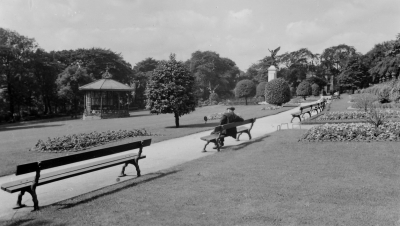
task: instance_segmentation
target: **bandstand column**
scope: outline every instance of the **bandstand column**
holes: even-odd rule
[[[100,118],[102,118],[102,101],[103,103],[102,98],[102,91],[100,91],[100,101],[101,99],[100,104]]]

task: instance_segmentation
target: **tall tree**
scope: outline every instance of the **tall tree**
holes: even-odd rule
[[[348,62],[351,57],[357,54],[355,49],[354,47],[343,44],[340,45],[331,47],[330,47],[324,50],[322,54],[321,55],[321,64],[327,72],[329,72],[334,76],[335,76],[339,75],[346,66]]]
[[[369,81],[370,83],[369,77],[368,68],[363,60],[363,57],[360,55],[355,55],[349,59],[348,63],[345,68],[338,77],[339,86],[349,89],[363,88],[368,87]]]
[[[201,52],[202,51],[197,51],[192,54],[190,61],[190,69],[191,73],[195,76],[197,84],[198,91],[203,99],[207,99],[210,93],[210,85],[212,91],[217,86],[219,87],[214,91],[222,98],[231,96],[231,92],[234,88],[240,71],[236,65],[233,61],[227,58],[221,58],[217,53],[209,51]]]
[[[78,61],[82,62],[86,69],[88,74],[92,74],[95,79],[101,79],[106,70],[108,68],[109,73],[113,75],[113,79],[118,81],[122,83],[129,84],[133,79],[134,73],[132,67],[132,65],[125,61],[121,55],[110,50],[98,48],[93,48],[89,49],[65,50],[62,51],[52,52],[50,54],[54,54],[55,58],[66,65],[70,65]]]
[[[400,72],[400,39],[398,35],[396,40],[391,42],[384,47],[388,47],[386,48],[382,48],[382,51],[386,50],[383,57],[381,52],[378,57],[380,58],[376,57],[375,60],[376,64],[372,66],[372,68],[368,71],[375,77],[379,78],[382,77],[386,78],[390,78],[393,76],[398,76]]]
[[[79,87],[89,83],[95,79],[90,75],[88,74],[86,69],[78,63],[67,67],[59,76],[56,82],[58,86],[58,93],[59,97],[65,100],[70,103],[73,108],[77,113],[79,104],[83,99],[83,92],[79,90]]]
[[[153,72],[156,68],[159,62],[160,61],[158,61],[150,57],[137,63],[133,68],[134,74],[133,79],[130,84],[133,88],[134,86],[134,91],[132,92],[134,105],[140,107],[144,107],[146,98],[145,97],[145,92],[147,84],[148,83]]]
[[[57,98],[57,89],[56,80],[58,75],[61,71],[64,66],[59,62],[54,59],[52,54],[48,53],[42,49],[37,49],[33,56],[33,61],[32,59],[33,67],[33,73],[35,80],[35,86],[36,84],[38,89],[37,96],[37,101],[43,105],[43,113],[45,114],[53,112],[52,105],[56,102]]]
[[[29,65],[31,60],[31,56],[32,52],[36,49],[38,45],[34,39],[26,37],[17,33],[17,32],[6,29],[0,28],[0,75],[4,75],[3,82],[0,86],[1,88],[5,88],[7,91],[7,96],[9,104],[9,111],[13,113],[18,109],[15,109],[15,104],[21,104],[21,100],[24,94],[22,91],[22,87],[19,87],[25,83],[24,77],[29,75],[30,69]]]
[[[161,61],[153,72],[146,91],[146,95],[148,99],[148,109],[152,112],[159,114],[173,113],[175,118],[175,124],[178,129],[179,126],[179,117],[194,111],[196,104],[194,92],[194,86],[195,80],[188,69],[183,65],[185,64],[176,60],[174,54],[171,54],[169,61]]]

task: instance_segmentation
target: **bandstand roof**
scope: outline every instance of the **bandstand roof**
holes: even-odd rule
[[[79,86],[79,90],[87,90],[94,91],[92,90],[107,91],[133,91],[133,88],[121,83],[111,79],[104,78],[104,79],[97,80],[93,82],[80,87]]]

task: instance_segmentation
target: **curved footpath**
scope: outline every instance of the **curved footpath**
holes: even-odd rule
[[[139,163],[142,175],[153,173],[205,156],[215,154],[216,150],[212,149],[213,145],[211,142],[207,147],[207,152],[203,154],[202,149],[206,143],[199,138],[204,136],[209,135],[211,131],[206,131],[174,139],[159,142],[143,149],[143,154],[148,156]],[[122,178],[117,182],[118,175],[121,169],[122,165],[113,167],[74,177],[53,183],[37,187],[36,191],[39,199],[39,204],[41,207],[74,197],[136,177],[136,173],[135,169],[131,164],[127,167],[126,172],[127,176]],[[300,125],[296,125],[299,119],[295,119],[293,124],[289,123],[292,118],[291,113],[299,111],[299,108],[295,108],[278,114],[257,119],[251,131],[253,139],[273,132],[283,123],[288,123],[288,126],[282,125],[281,129],[298,129]],[[18,209],[12,209],[15,205],[18,193],[11,194],[1,190],[0,195],[0,220],[8,220],[25,214],[33,210],[32,197],[28,194],[24,194],[22,202],[29,207]],[[225,139],[225,147],[234,146],[245,142],[249,142],[247,134],[243,134],[240,141],[230,138]],[[15,175],[0,177],[0,184],[3,184],[15,178]],[[48,172],[65,168],[65,166],[50,170],[45,170],[42,172]],[[313,126],[309,126],[302,125],[301,128],[310,128]],[[20,176],[22,178],[34,175],[32,174]],[[82,163],[91,162],[89,160]],[[83,163],[73,164],[78,165]]]

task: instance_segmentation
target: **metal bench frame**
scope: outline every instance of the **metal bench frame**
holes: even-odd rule
[[[1,185],[1,189],[10,193],[21,192],[19,193],[15,209],[25,207],[21,202],[25,192],[29,193],[32,197],[34,205],[34,211],[39,210],[39,203],[36,191],[36,187],[42,185],[87,173],[122,164],[123,164],[119,177],[125,176],[125,169],[128,164],[134,164],[138,177],[140,177],[139,159],[147,158],[144,154],[142,156],[143,147],[150,146],[151,142],[151,139],[141,141],[125,144],[103,148],[70,155],[46,160],[18,165],[15,174],[20,175],[35,172],[35,176],[23,179],[18,179]],[[84,161],[123,152],[129,151],[134,149],[139,149],[138,153],[133,153],[112,157],[105,159],[94,161],[80,165],[52,172],[41,174],[42,170]]]
[[[221,132],[225,130],[232,128],[237,127],[237,136],[236,140],[239,141],[240,136],[244,133],[245,133],[249,136],[249,140],[253,139],[250,132],[256,120],[255,118],[251,118],[253,119],[249,119],[242,121],[244,122],[236,122],[218,126],[214,128],[213,133],[210,135],[203,137],[199,138],[207,142],[203,148],[203,152],[206,152],[206,148],[209,143],[214,143],[217,148],[218,152],[220,151],[220,142],[221,138],[223,138],[226,136]],[[238,127],[239,126],[244,125],[247,124],[251,124],[250,128],[244,127]]]

